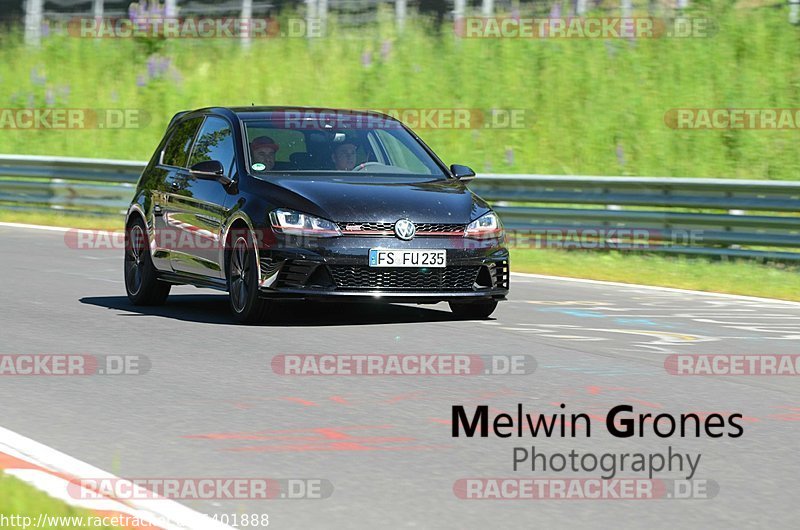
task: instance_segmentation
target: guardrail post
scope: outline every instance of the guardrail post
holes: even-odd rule
[[[252,7],[252,0],[242,0],[242,6],[240,18],[242,23],[247,25],[242,26],[243,30],[241,36],[241,44],[243,49],[250,49],[251,39]]]
[[[407,9],[407,4],[406,0],[395,0],[395,10],[396,24],[398,32],[402,32],[405,26],[406,13]]]
[[[43,0],[27,0],[25,3],[26,8],[25,17],[25,44],[31,46],[37,46],[41,43],[41,38],[43,19]]]
[[[317,0],[305,0],[306,10],[306,28],[310,28],[318,16],[317,11]],[[311,38],[311,32],[307,32],[306,35],[307,38]]]

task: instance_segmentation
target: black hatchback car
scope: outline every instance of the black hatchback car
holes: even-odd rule
[[[423,303],[448,302],[456,317],[486,318],[509,291],[509,257],[503,227],[497,214],[464,184],[476,175],[467,166],[446,166],[415,133],[388,115],[365,111],[277,107],[205,108],[177,114],[141,176],[126,218],[125,279],[127,295],[135,305],[163,304],[173,284],[186,284],[229,291],[230,305],[237,320],[250,323],[264,320],[276,300],[288,298]]]

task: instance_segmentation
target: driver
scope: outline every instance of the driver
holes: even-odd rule
[[[357,146],[353,141],[346,141],[335,146],[333,150],[332,157],[336,170],[351,171],[356,166]]]
[[[253,164],[259,163],[264,165],[266,167],[261,171],[268,171],[272,170],[275,164],[275,153],[279,150],[279,146],[270,136],[261,136],[252,140],[250,143],[251,156]]]

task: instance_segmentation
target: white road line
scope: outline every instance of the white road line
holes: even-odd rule
[[[604,286],[616,286],[676,293],[700,295],[721,298],[742,300],[758,302],[767,302],[775,304],[783,304],[794,307],[800,307],[800,302],[788,301],[786,300],[720,293],[646,285],[640,284],[576,278],[546,275],[527,273],[511,272],[512,276],[541,279],[546,280],[593,284]]]
[[[61,232],[66,232],[74,229],[73,228],[48,226],[20,223],[0,222],[0,226],[4,227],[15,228],[21,228],[41,230]]]
[[[65,474],[78,479],[108,479],[122,483],[126,482],[109,473],[10,430],[0,427],[0,450],[18,458],[25,460],[41,467]],[[129,507],[149,513],[162,520],[169,520],[179,528],[188,529],[231,530],[231,526],[225,525],[174,501],[165,499],[126,500],[125,504]],[[34,478],[23,473],[16,473],[19,478]],[[32,481],[35,485],[44,486],[44,482]],[[62,496],[62,500],[69,501],[69,499]],[[130,483],[131,490],[135,487]]]

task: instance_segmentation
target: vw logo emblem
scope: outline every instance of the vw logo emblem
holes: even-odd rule
[[[400,219],[395,223],[394,227],[394,231],[398,238],[402,240],[411,240],[415,235],[416,231],[416,227],[410,220],[406,219]]]

